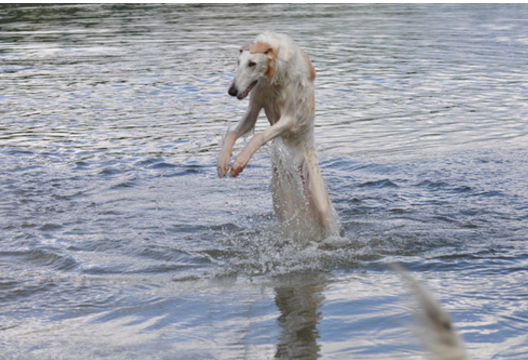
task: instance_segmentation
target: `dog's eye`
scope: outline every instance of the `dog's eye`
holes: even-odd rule
[[[253,67],[256,66],[256,63],[252,61],[249,61],[248,65],[249,67]]]

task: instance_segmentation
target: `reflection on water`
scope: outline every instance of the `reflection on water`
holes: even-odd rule
[[[388,263],[399,262],[431,288],[452,316],[474,359],[526,359],[528,352],[526,287],[527,283],[528,158],[527,85],[528,7],[522,4],[362,5],[332,4],[150,5],[120,4],[44,5],[0,5],[0,318],[0,351],[6,359],[106,358],[111,359],[143,358],[256,359],[285,358],[423,359],[424,353],[406,326],[413,320],[402,300],[405,291],[397,275],[386,269]],[[316,68],[316,137],[322,172],[347,235],[317,243],[301,244],[281,233],[273,216],[269,182],[271,175],[269,145],[257,153],[240,179],[216,179],[215,162],[224,130],[238,121],[248,104],[232,100],[226,93],[234,72],[238,48],[266,29],[289,33],[310,55]],[[262,117],[257,124],[257,132],[269,125]],[[241,140],[234,153],[245,145]]]
[[[295,284],[296,280],[294,275],[291,279],[283,279],[284,283],[275,289],[275,302],[280,312],[278,319],[278,323],[281,328],[281,333],[277,347],[275,358],[280,359],[318,359],[320,347],[317,342],[319,337],[317,326],[321,316],[319,309],[324,299],[322,293],[324,286],[320,279],[315,283],[306,283]],[[316,274],[315,278],[321,277]]]

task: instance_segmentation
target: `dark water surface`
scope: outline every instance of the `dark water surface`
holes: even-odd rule
[[[528,5],[252,5],[162,6],[120,5],[0,6],[0,354],[5,359],[293,359],[422,359],[426,355],[411,332],[412,320],[401,278],[386,266],[397,260],[432,289],[452,316],[474,359],[528,359]],[[228,126],[235,126],[248,103],[227,96],[238,49],[266,28],[290,34],[310,55],[316,67],[316,136],[323,174],[347,235],[305,248],[280,235],[273,217],[269,187],[269,148],[261,149],[239,179],[217,179],[215,165],[220,142]],[[262,117],[256,130],[268,126]]]

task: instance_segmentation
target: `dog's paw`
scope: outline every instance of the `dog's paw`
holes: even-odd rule
[[[224,168],[220,166],[217,166],[217,173],[219,178],[223,178],[226,174],[227,173],[227,169]]]
[[[229,176],[232,177],[237,177],[243,170],[245,166],[240,165],[238,162],[236,162],[232,165],[231,170]]]
[[[241,153],[233,164],[231,168],[230,175],[230,177],[237,177],[244,169],[249,161],[249,158],[247,158]]]
[[[246,148],[238,155],[231,168],[230,176],[235,177],[239,175],[244,169],[247,165],[248,164],[251,157],[251,152],[246,149],[248,148]]]
[[[218,159],[217,162],[217,173],[219,177],[219,178],[223,178],[225,176],[229,169],[229,165],[230,157],[221,155]]]

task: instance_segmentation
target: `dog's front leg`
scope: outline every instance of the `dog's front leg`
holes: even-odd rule
[[[229,164],[232,154],[232,149],[238,137],[236,130],[228,132],[224,141],[224,144],[217,160],[217,173],[220,178],[224,177],[227,172],[229,168]]]
[[[251,130],[254,126],[257,120],[261,107],[254,102],[251,101],[248,110],[240,122],[234,130],[227,133],[223,146],[217,161],[217,173],[220,178],[224,177],[229,169],[229,164],[232,154],[232,149],[237,139]]]
[[[294,118],[291,116],[282,116],[279,121],[264,131],[255,135],[243,150],[237,157],[231,168],[230,177],[236,177],[241,173],[255,152],[269,141],[277,137],[282,135],[293,127],[294,123]]]

